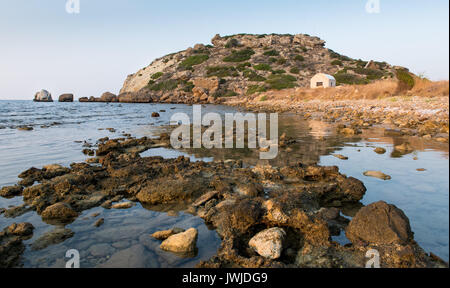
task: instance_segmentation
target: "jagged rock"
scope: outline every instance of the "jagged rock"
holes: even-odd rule
[[[346,236],[353,244],[358,245],[359,243],[380,244],[404,244],[414,239],[410,225],[409,220],[403,212],[395,206],[387,204],[386,202],[381,201],[369,205],[361,209],[351,221],[346,230]]]
[[[166,239],[160,246],[161,249],[167,251],[178,253],[187,253],[195,251],[198,234],[198,230],[194,228],[187,229],[187,231],[173,235]]]
[[[258,254],[266,258],[271,259],[276,259],[280,258],[283,248],[283,242],[286,235],[285,231],[280,228],[270,228],[259,233],[252,238],[249,242],[249,246],[255,250]]]
[[[111,208],[114,209],[127,209],[131,208],[135,206],[135,203],[131,202],[125,202],[121,203],[117,203],[112,205]]]
[[[6,229],[7,233],[12,235],[25,237],[29,236],[33,234],[34,227],[32,224],[28,223],[22,223],[16,224],[18,223],[14,223],[11,225]]]
[[[23,187],[19,185],[14,185],[16,186],[11,186],[3,187],[0,191],[0,196],[3,197],[8,198],[17,196],[21,194],[23,190]]]

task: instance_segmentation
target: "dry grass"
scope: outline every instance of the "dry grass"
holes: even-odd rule
[[[432,97],[443,96],[448,96],[449,94],[449,81],[440,81],[434,82],[426,79],[422,79],[418,78],[415,82],[415,85],[411,91],[408,91],[408,94],[414,96]]]
[[[407,96],[434,97],[449,96],[449,82],[447,81],[434,82],[417,78],[415,87],[412,90],[408,91],[399,92],[398,86],[398,82],[394,80],[382,80],[366,85],[347,85],[334,88],[317,89],[303,88],[287,89],[279,91],[270,91],[263,93],[255,97],[261,97],[262,94],[268,99],[273,99],[288,98],[292,101],[327,100],[335,101],[342,100],[366,100],[380,99],[398,96]]]

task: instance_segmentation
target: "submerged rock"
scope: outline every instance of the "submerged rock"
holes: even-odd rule
[[[22,223],[18,224],[14,223],[0,232],[0,268],[12,268],[20,266],[20,258],[22,254],[25,250],[25,246],[22,242],[31,238],[33,233],[34,228],[32,224],[28,223]]]
[[[55,228],[55,229],[51,231],[44,234],[31,245],[31,249],[36,251],[37,250],[41,250],[46,248],[49,246],[61,243],[70,238],[74,236],[74,232],[69,229],[61,228]]]
[[[276,259],[280,258],[283,248],[283,242],[286,235],[285,231],[280,228],[270,228],[259,233],[252,238],[249,242],[249,246],[255,250],[258,254],[266,258],[271,259]]]
[[[198,231],[194,228],[187,229],[187,231],[173,235],[164,240],[160,246],[161,249],[166,251],[178,253],[187,253],[194,252],[196,248],[196,244],[198,235]]]
[[[23,187],[18,185],[14,185],[16,186],[11,186],[3,187],[0,191],[0,196],[3,197],[8,198],[17,196],[21,194],[23,190]]]
[[[393,178],[389,175],[385,174],[380,171],[367,171],[363,173],[364,175],[364,176],[377,178],[379,179],[386,180],[390,180]]]
[[[171,236],[173,236],[173,235],[185,232],[185,230],[181,228],[173,228],[171,229],[162,231],[158,231],[152,234],[151,236],[156,239],[161,240],[165,240]]]

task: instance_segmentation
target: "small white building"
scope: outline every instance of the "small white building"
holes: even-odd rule
[[[336,87],[336,79],[332,76],[327,74],[321,73],[319,73],[312,77],[311,82],[311,88],[323,88]]]

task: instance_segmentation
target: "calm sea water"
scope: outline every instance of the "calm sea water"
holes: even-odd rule
[[[314,121],[302,121],[295,115],[280,115],[280,133],[285,132],[297,140],[291,151],[281,150],[279,156],[269,164],[286,165],[299,161],[324,165],[337,165],[343,173],[361,179],[369,190],[362,202],[368,204],[381,200],[394,204],[405,212],[409,218],[417,241],[425,250],[436,254],[448,261],[449,255],[449,161],[448,144],[426,143],[417,138],[385,137],[380,129],[367,130],[359,137],[345,138],[335,135],[332,125]],[[34,103],[30,101],[0,101],[0,187],[15,184],[19,173],[33,166],[38,168],[53,163],[64,165],[85,160],[86,156],[81,153],[83,141],[95,143],[97,139],[104,137],[114,138],[126,133],[136,137],[155,136],[168,124],[173,113],[182,112],[192,115],[192,107],[185,105],[161,104],[49,103]],[[198,261],[207,259],[215,254],[220,244],[220,240],[215,231],[208,229],[200,218],[182,212],[170,213],[149,210],[139,205],[127,210],[106,210],[98,207],[86,212],[68,227],[76,234],[64,242],[39,251],[26,250],[23,263],[27,267],[64,267],[65,253],[68,249],[80,249],[82,267],[94,267],[106,262],[116,253],[132,253],[139,244],[145,248],[139,265],[147,267],[193,267]],[[157,242],[147,236],[157,230],[166,229],[174,226],[184,228],[197,227],[199,231],[198,254],[193,258],[182,258],[159,250]],[[193,161],[211,161],[217,159],[242,159],[246,165],[268,164],[259,160],[258,151],[225,149],[180,151],[159,148],[144,152],[142,156],[162,156],[168,158],[189,155]],[[14,222],[30,222],[36,227],[35,234],[26,244],[32,243],[45,233],[55,228],[42,222],[33,211],[14,219],[7,219],[0,215],[0,230]],[[416,150],[412,153],[401,156],[392,153],[394,145],[400,144],[407,140]],[[384,181],[363,176],[363,172],[369,170],[380,170],[392,176],[392,180]],[[235,107],[203,106],[203,112],[236,112]],[[11,200],[0,198],[0,208],[21,204],[23,200],[19,197]],[[98,228],[93,228],[94,219],[89,216],[93,213],[99,213],[106,223]],[[389,151],[382,156],[373,152],[374,147],[384,147]],[[345,161],[332,157],[333,153],[345,154],[350,159]],[[21,131],[15,128],[23,125],[32,126],[33,131]],[[161,118],[150,118],[152,112],[160,112]],[[417,168],[426,168],[425,172],[418,172]],[[116,132],[110,132],[105,128],[114,128]]]

